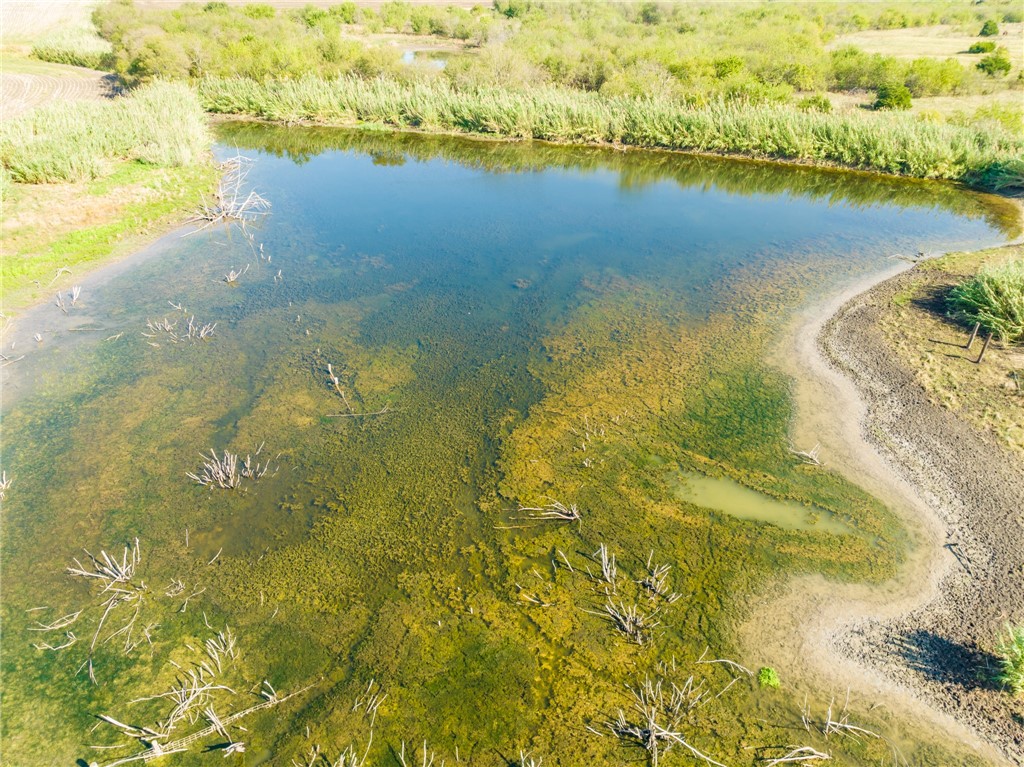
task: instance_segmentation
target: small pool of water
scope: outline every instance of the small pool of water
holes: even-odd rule
[[[403,51],[401,59],[404,64],[410,65],[416,63],[423,63],[437,70],[443,70],[446,66],[450,53],[446,51],[418,50],[413,49]]]
[[[698,506],[727,514],[743,520],[771,524],[788,530],[813,530],[838,534],[849,534],[855,532],[854,528],[829,511],[815,506],[776,498],[747,487],[729,478],[715,477],[686,472],[676,474],[672,483],[675,496],[679,499]]]

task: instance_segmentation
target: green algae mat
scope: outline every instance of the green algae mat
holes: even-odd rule
[[[804,748],[830,754],[835,764],[976,763],[870,701],[850,700],[845,719],[879,736],[829,729],[826,711],[836,691],[801,687],[798,669],[776,668],[782,687],[759,686],[757,653],[738,647],[733,629],[794,573],[879,583],[897,570],[909,544],[893,512],[832,469],[797,456],[789,442],[790,382],[766,361],[797,310],[889,265],[891,254],[993,244],[1015,235],[1013,214],[996,200],[948,186],[708,158],[334,130],[227,124],[220,127],[221,157],[248,156],[246,184],[272,203],[269,215],[171,238],[129,263],[82,281],[82,292],[16,317],[5,351],[3,420],[2,752],[10,765],[210,764],[471,765],[762,764]]]

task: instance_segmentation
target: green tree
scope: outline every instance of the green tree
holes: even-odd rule
[[[979,33],[979,36],[988,37],[998,35],[999,31],[997,21],[990,19],[985,21]]]
[[[1000,46],[996,51],[985,57],[975,66],[989,76],[996,77],[1007,74],[1011,68],[1011,63],[1006,49]]]
[[[662,12],[660,6],[655,2],[645,2],[640,6],[639,13],[640,20],[643,24],[650,25],[655,25],[661,22],[662,18]]]
[[[905,85],[897,83],[881,85],[877,90],[876,99],[873,108],[877,110],[909,110],[911,107],[911,92]]]

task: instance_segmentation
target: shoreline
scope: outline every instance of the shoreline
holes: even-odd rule
[[[790,433],[797,444],[821,442],[825,462],[894,508],[911,535],[912,546],[897,578],[879,586],[831,583],[818,576],[796,578],[739,630],[742,645],[784,668],[802,669],[797,676],[823,689],[853,686],[853,691],[899,713],[900,719],[928,722],[936,737],[963,744],[993,764],[1020,764],[1024,759],[1024,735],[1011,717],[1017,708],[1011,698],[977,675],[979,668],[992,661],[983,648],[1008,619],[1024,616],[1019,573],[1024,566],[1024,518],[1011,510],[1024,507],[1020,462],[965,422],[930,401],[910,370],[891,354],[877,322],[892,299],[918,275],[913,267],[902,265],[860,281],[829,300],[805,311],[793,326],[775,360],[794,380],[795,421]],[[765,614],[778,616],[766,623]]]
[[[457,130],[425,128],[411,125],[398,125],[360,120],[274,119],[250,113],[220,112],[207,110],[207,115],[212,124],[238,122],[250,123],[272,127],[317,128],[392,133],[467,139],[487,143],[536,144],[554,147],[597,149],[624,153],[631,152],[650,152],[746,162],[762,166],[774,165],[864,176],[911,183],[938,183],[949,184],[968,192],[989,195],[1013,202],[1024,200],[1024,189],[1012,186],[996,189],[981,185],[973,185],[962,179],[930,176],[917,176],[889,172],[881,169],[860,167],[823,160],[762,154],[740,151],[721,151],[621,143],[608,141],[562,140]]]

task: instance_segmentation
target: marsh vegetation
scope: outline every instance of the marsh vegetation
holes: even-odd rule
[[[904,556],[905,537],[890,509],[837,474],[823,454],[816,465],[791,452],[789,382],[764,360],[794,308],[849,276],[883,267],[892,251],[1004,236],[1017,224],[993,198],[943,186],[672,155],[500,145],[447,138],[248,126],[222,126],[220,157],[242,150],[254,160],[246,183],[273,202],[273,213],[246,226],[209,226],[109,282],[83,283],[82,301],[67,316],[48,303],[47,343],[6,372],[4,469],[18,480],[4,500],[4,753],[26,765],[97,758],[88,746],[117,746],[109,761],[146,753],[144,739],[166,731],[174,765],[203,764],[240,753],[345,764],[496,763],[495,752],[548,765],[644,758],[666,765],[692,763],[696,751],[724,764],[785,763],[826,753],[836,765],[894,758],[891,741],[920,760],[974,762],[854,696],[802,688],[793,669],[777,669],[791,695],[780,696],[744,670],[763,663],[737,646],[732,627],[793,572],[877,582],[893,573]],[[842,525],[757,522],[679,496],[681,473],[729,480],[769,500],[832,514]],[[139,331],[169,304],[217,326],[213,341],[154,349]],[[90,652],[88,647],[113,591],[62,571],[75,555],[90,573],[83,545],[103,568],[124,573],[143,551]],[[36,620],[51,628],[47,645],[79,640],[61,651],[33,647]],[[229,290],[222,276],[243,262],[252,268]],[[304,691],[267,712],[273,690]],[[275,450],[270,472],[252,448],[265,442]],[[242,477],[246,453],[262,479]],[[889,738],[851,737],[853,726]],[[92,319],[83,333],[59,324]],[[75,625],[59,623],[87,605]]]
[[[737,642],[736,626],[795,574],[880,584],[904,563],[909,542],[893,510],[851,482],[820,445],[791,443],[792,384],[769,360],[794,312],[852,279],[888,266],[893,255],[1019,237],[1019,211],[1005,200],[928,178],[1011,192],[1024,185],[1024,145],[1013,105],[925,116],[903,108],[922,98],[1012,95],[1020,86],[1020,62],[997,43],[947,59],[863,51],[847,35],[941,24],[987,38],[1021,23],[1012,4],[847,5],[564,4],[509,0],[471,9],[390,3],[296,8],[214,2],[162,9],[118,0],[99,6],[94,27],[52,35],[33,46],[37,59],[110,69],[128,93],[112,101],[52,106],[0,125],[0,188],[6,208],[4,274],[19,300],[46,291],[47,304],[4,326],[4,548],[2,752],[22,765],[99,761],[107,767],[164,757],[186,767],[227,757],[321,765],[562,764],[606,764],[629,758],[657,765],[982,763],[959,745],[847,690],[822,690]],[[983,273],[954,292],[953,310],[1008,343],[1020,336],[1020,275],[1013,265]],[[120,276],[86,282],[78,270],[187,208],[194,229]],[[999,649],[1003,684],[1016,691],[1021,641],[1012,627]],[[288,124],[220,123],[214,169],[206,111]],[[444,67],[402,56],[402,46],[428,39],[445,53]],[[713,154],[792,160],[790,167],[701,156]],[[360,125],[361,130],[293,126],[293,122]],[[846,96],[877,108],[842,108]]]

